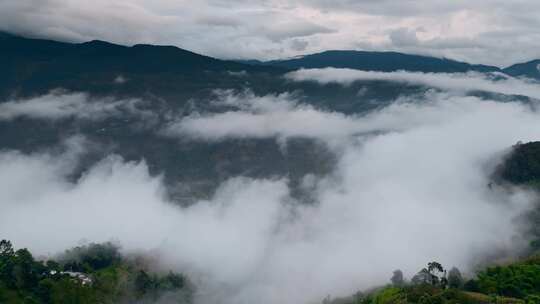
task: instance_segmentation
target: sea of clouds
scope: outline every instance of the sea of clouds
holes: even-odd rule
[[[448,267],[457,266],[466,272],[485,256],[516,254],[527,243],[520,236],[524,226],[517,219],[532,206],[536,196],[524,190],[489,187],[492,172],[516,142],[539,140],[540,116],[533,102],[500,102],[465,95],[471,84],[467,76],[490,84],[490,91],[535,97],[540,95],[540,90],[524,80],[513,92],[506,80],[492,80],[478,76],[424,75],[422,83],[436,86],[441,77],[455,78],[461,85],[438,85],[446,92],[429,92],[418,101],[405,97],[390,106],[364,114],[346,114],[322,110],[300,102],[291,94],[259,96],[249,93],[226,92],[217,102],[232,108],[226,112],[193,114],[168,121],[155,135],[202,141],[222,141],[238,138],[275,138],[286,145],[287,138],[304,137],[319,140],[335,152],[338,162],[332,174],[320,179],[307,175],[304,182],[313,188],[316,204],[301,204],[291,197],[286,178],[256,179],[232,177],[221,185],[213,197],[183,208],[167,199],[163,177],[150,175],[146,162],[127,162],[115,155],[108,156],[86,172],[75,182],[67,179],[89,144],[84,138],[67,139],[61,156],[46,151],[29,154],[5,150],[0,152],[0,237],[12,240],[17,247],[27,247],[39,255],[51,256],[84,240],[91,242],[118,241],[125,252],[148,252],[159,256],[163,267],[188,273],[198,287],[199,303],[317,303],[328,295],[340,296],[387,282],[393,270],[400,268],[409,278],[429,261],[436,260]],[[366,76],[356,71],[332,70],[298,71],[291,76],[295,81],[316,80],[322,83]],[[404,75],[399,72],[385,77],[389,82]],[[84,99],[74,107],[86,107]],[[29,102],[17,101],[28,109]],[[371,78],[380,79],[379,73]]]

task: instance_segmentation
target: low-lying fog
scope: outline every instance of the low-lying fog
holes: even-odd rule
[[[488,186],[493,169],[515,142],[539,140],[540,115],[531,104],[485,100],[468,96],[454,88],[448,92],[428,92],[424,97],[404,97],[389,107],[363,115],[326,112],[298,102],[290,95],[260,96],[230,93],[224,100],[236,109],[219,114],[203,113],[173,120],[157,132],[156,136],[179,136],[201,141],[219,141],[234,138],[277,138],[286,147],[287,138],[308,137],[327,143],[340,159],[333,174],[321,179],[305,175],[303,186],[313,191],[317,203],[309,205],[298,203],[289,194],[286,178],[256,180],[234,176],[222,185],[212,199],[183,208],[167,200],[160,176],[150,176],[145,162],[133,163],[112,155],[99,162],[73,184],[67,178],[90,143],[81,137],[66,139],[64,153],[60,155],[45,151],[28,155],[15,151],[1,151],[0,156],[0,228],[2,238],[11,239],[17,247],[27,247],[38,255],[53,255],[85,240],[91,242],[118,241],[126,252],[142,250],[160,256],[163,266],[186,272],[197,283],[199,303],[287,303],[291,304],[317,302],[327,296],[349,295],[358,290],[387,282],[393,270],[402,269],[409,278],[429,261],[436,260],[449,267],[454,265],[466,271],[485,255],[516,253],[526,241],[519,238],[522,223],[515,219],[529,207],[534,197],[525,191],[508,192]],[[509,93],[536,97],[540,91],[524,85],[524,91]],[[481,78],[496,88],[498,82]],[[26,112],[43,110],[26,106]],[[25,101],[15,101],[9,107],[15,107]],[[60,116],[54,111],[47,116]]]

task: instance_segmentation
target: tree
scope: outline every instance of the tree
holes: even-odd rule
[[[435,286],[439,286],[445,288],[447,284],[446,272],[441,264],[437,262],[429,262],[426,269],[424,268],[413,277],[412,282],[414,284],[429,284]]]
[[[13,246],[12,245],[10,241],[5,240],[1,240],[0,243],[0,257],[4,258],[5,257],[9,257],[13,256],[14,252]]]
[[[448,272],[448,281],[449,287],[454,288],[461,288],[463,285],[463,278],[458,268],[454,267]]]
[[[60,264],[57,262],[53,260],[48,260],[46,263],[46,267],[51,271],[53,271],[60,272],[62,268]]]
[[[121,257],[118,246],[109,242],[102,244],[94,244],[94,243],[84,246],[76,247],[66,251],[60,259],[61,264],[64,266],[64,269],[73,271],[84,272],[90,272],[107,268],[121,261]]]
[[[428,262],[428,266],[427,270],[430,275],[431,279],[431,284],[434,286],[439,285],[441,279],[438,274],[440,273],[444,273],[445,271],[443,267],[440,263],[434,261],[429,263]],[[444,278],[444,277],[445,276],[441,277]]]
[[[83,268],[88,267],[94,271],[91,273],[92,284],[85,284],[80,280],[61,271],[62,267],[70,266],[60,264],[52,260],[44,262],[35,259],[27,249],[20,249],[15,251],[9,241],[0,241],[0,303],[57,304],[69,304],[118,303],[126,297],[125,302],[138,300],[142,303],[154,303],[159,299],[163,298],[161,303],[192,303],[194,290],[188,278],[181,274],[170,272],[166,275],[156,274],[149,274],[139,268],[139,262],[124,260],[113,247],[107,244],[78,247],[70,251],[71,255],[65,260],[75,267]],[[96,270],[91,267],[97,267],[102,269]],[[86,278],[91,274],[83,274]]]
[[[435,270],[442,273],[443,271],[444,273],[444,269],[440,263],[433,261],[435,262],[432,262],[428,263],[428,271],[431,273],[433,273]]]
[[[2,281],[9,287],[14,287],[14,281],[12,275],[15,264],[15,253],[13,248],[11,242],[3,239],[0,243],[0,281]]]
[[[404,278],[403,273],[402,271],[398,269],[393,272],[393,277],[392,275],[391,281],[394,286],[399,287],[404,285]]]
[[[32,288],[36,286],[40,278],[39,277],[41,270],[38,266],[39,263],[36,263],[31,253],[26,249],[18,249],[15,254],[15,265],[12,271],[12,275],[16,286],[19,289],[28,289]]]
[[[171,270],[165,277],[160,280],[160,284],[161,288],[168,290],[177,290],[183,288],[186,284],[186,279],[182,275],[174,273]]]
[[[525,300],[527,304],[540,304],[540,296],[538,295],[528,295]]]
[[[444,274],[443,275],[440,279],[440,285],[442,289],[446,289],[448,285],[447,272],[448,271],[444,270]]]
[[[136,293],[140,296],[144,295],[150,291],[154,288],[154,283],[152,279],[145,271],[141,270],[137,273],[137,275],[135,279],[135,285]]]
[[[465,282],[465,283],[463,287],[464,290],[472,292],[479,292],[481,291],[477,280],[472,279]]]
[[[419,285],[431,283],[431,275],[426,268],[424,268],[416,274],[411,280],[411,282],[415,285]]]

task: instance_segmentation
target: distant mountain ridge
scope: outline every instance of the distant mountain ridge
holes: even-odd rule
[[[333,67],[334,68],[345,68],[369,71],[391,72],[402,70],[414,72],[445,73],[462,73],[472,71],[485,73],[490,72],[500,72],[515,77],[524,77],[534,79],[540,79],[540,59],[534,60],[524,63],[518,63],[506,68],[501,68],[494,66],[478,64],[472,64],[445,58],[441,58],[395,52],[376,52],[345,50],[331,50],[318,53],[312,54],[289,59],[265,61],[253,60],[244,60],[239,62],[247,64],[265,66],[273,66],[291,69],[297,69],[304,68],[308,69]]]
[[[58,64],[62,61],[65,65],[85,67],[89,69],[104,68],[106,64],[108,69],[121,69],[127,71],[140,71],[145,72],[149,70],[171,71],[177,69],[183,70],[200,69],[246,69],[244,65],[235,62],[221,60],[198,54],[172,46],[159,46],[140,44],[129,47],[98,40],[81,43],[66,43],[40,39],[30,39],[3,33],[0,37],[0,53],[3,57],[2,61],[4,65],[6,60],[40,60],[41,64]],[[133,64],[136,59],[137,65]],[[86,59],[81,62],[81,58]]]
[[[500,71],[499,67],[483,65],[475,65],[448,59],[416,55],[405,54],[396,52],[375,52],[344,50],[333,50],[320,53],[313,54],[291,59],[262,62],[257,63],[262,65],[276,66],[293,69],[306,68],[324,68],[328,67],[357,69],[361,70],[372,71],[391,72],[401,70],[416,72],[443,72],[448,73],[473,71],[482,72],[495,72]],[[252,61],[246,61],[246,63],[256,63]]]
[[[46,69],[61,70],[96,71],[105,69],[119,73],[187,73],[205,71],[266,71],[270,69],[283,72],[301,68],[346,68],[372,71],[391,72],[401,70],[416,72],[428,72],[461,73],[470,71],[483,72],[501,72],[516,77],[524,77],[540,79],[540,59],[514,65],[502,69],[495,66],[475,64],[449,59],[395,52],[380,52],[345,50],[331,50],[288,59],[267,61],[251,60],[223,60],[199,54],[173,46],[166,46],[139,44],[130,47],[97,40],[81,43],[67,43],[41,39],[29,39],[0,31],[0,66],[3,70],[19,74],[21,69],[27,72]]]
[[[155,95],[157,91],[165,95],[170,95],[177,99],[180,92],[197,92],[209,86],[219,87],[230,86],[229,82],[239,83],[241,82],[228,76],[230,72],[248,72],[252,74],[262,74],[283,73],[283,68],[257,66],[222,60],[198,54],[173,46],[159,46],[140,44],[132,46],[125,46],[97,40],[81,43],[67,43],[41,39],[31,39],[0,32],[0,99],[6,99],[13,95],[30,95],[43,94],[55,88],[64,88],[70,90],[96,93],[140,96],[146,94]],[[113,81],[120,76],[131,81],[120,86]]]
[[[536,59],[538,60],[533,60],[525,63],[521,63],[513,65],[502,70],[506,74],[516,77],[525,77],[535,79],[540,79],[540,59]]]

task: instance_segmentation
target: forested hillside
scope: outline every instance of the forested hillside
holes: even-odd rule
[[[101,303],[164,303],[191,303],[194,290],[188,279],[183,275],[171,272],[165,273],[154,273],[149,270],[150,265],[141,257],[123,257],[116,246],[110,243],[100,244],[91,244],[71,249],[60,255],[55,259],[40,260],[35,258],[27,249],[15,249],[8,240],[1,240],[0,245],[0,303],[22,303],[51,304],[86,303],[90,304]]]

